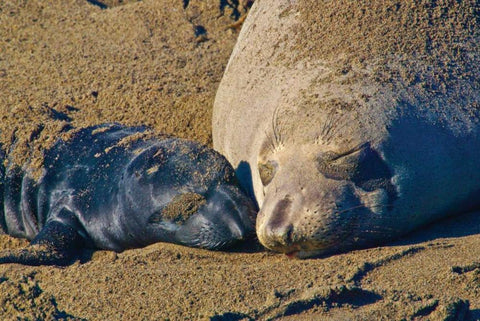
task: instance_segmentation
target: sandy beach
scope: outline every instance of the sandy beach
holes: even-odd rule
[[[214,252],[161,243],[120,253],[106,251],[86,252],[79,261],[67,267],[30,267],[14,264],[0,265],[0,319],[8,320],[476,320],[480,318],[480,217],[478,212],[443,220],[384,246],[314,259],[297,260],[265,250],[253,239],[227,252]],[[22,164],[27,160],[41,167],[41,151],[54,143],[68,125],[80,127],[116,121],[126,125],[149,125],[156,131],[195,140],[211,146],[211,114],[216,91],[239,31],[239,20],[248,13],[235,1],[200,0],[180,1],[153,0],[137,1],[31,0],[4,0],[0,4],[0,142],[5,150],[11,150],[12,161]],[[28,241],[0,235],[0,250],[26,246]]]

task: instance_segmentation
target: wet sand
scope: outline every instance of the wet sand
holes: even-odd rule
[[[439,222],[386,246],[308,260],[292,260],[283,255],[265,251],[253,240],[229,252],[212,252],[167,244],[158,244],[121,253],[102,251],[84,253],[81,260],[68,267],[27,267],[14,264],[0,265],[0,320],[164,320],[277,320],[451,320],[480,319],[480,265],[476,264],[480,253],[480,214],[473,213]],[[0,140],[4,148],[12,150],[15,162],[20,164],[30,158],[41,166],[41,149],[52,144],[69,123],[76,127],[116,121],[128,125],[146,124],[158,131],[192,139],[211,145],[211,110],[216,90],[239,31],[229,27],[245,14],[242,8],[229,6],[227,1],[105,1],[105,6],[94,5],[84,0],[54,1],[7,1],[0,3]],[[0,235],[0,249],[22,247],[28,242]]]

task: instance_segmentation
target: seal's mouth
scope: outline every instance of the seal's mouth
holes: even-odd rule
[[[285,254],[286,256],[291,259],[297,258],[299,251],[294,251],[286,253]]]
[[[278,249],[280,248],[272,249],[274,251],[281,252],[290,259],[302,259],[314,257],[322,254],[323,251],[315,248],[311,248],[312,246],[313,245],[305,244],[295,244],[286,248]]]

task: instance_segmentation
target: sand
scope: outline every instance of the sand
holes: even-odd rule
[[[439,222],[385,246],[315,259],[295,260],[263,250],[253,239],[230,252],[213,252],[160,243],[144,248],[117,253],[105,251],[86,252],[79,261],[67,267],[27,267],[14,264],[0,265],[0,319],[5,320],[274,320],[449,320],[480,319],[480,265],[476,263],[480,254],[480,215],[473,213]],[[41,166],[41,149],[49,146],[71,126],[78,127],[117,121],[127,125],[149,124],[156,131],[194,139],[211,146],[211,111],[216,90],[238,34],[238,21],[246,14],[236,1],[199,0],[181,1],[65,1],[7,0],[0,2],[0,138],[3,148],[11,151],[11,162],[22,164],[30,158],[33,165]],[[24,247],[28,242],[3,235],[0,239],[0,249]]]

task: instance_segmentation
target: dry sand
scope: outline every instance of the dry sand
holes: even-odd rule
[[[66,268],[48,267],[27,267],[14,264],[0,265],[0,319],[5,320],[247,320],[251,319],[312,320],[449,320],[480,319],[480,263],[480,215],[474,213],[440,222],[386,246],[310,260],[291,260],[282,255],[266,252],[253,241],[230,253],[205,251],[168,244],[158,244],[117,254],[105,251],[85,253],[81,260]],[[211,108],[216,90],[237,35],[237,29],[227,28],[246,13],[235,5],[239,1],[213,0],[104,1],[104,5],[94,5],[84,0],[48,1],[3,0],[0,5],[0,139],[4,148],[12,150],[15,162],[22,163],[30,156],[41,164],[41,148],[49,146],[68,125],[83,126],[114,121],[126,124],[147,124],[157,130],[211,144]],[[0,249],[21,247],[27,242],[0,235]]]

